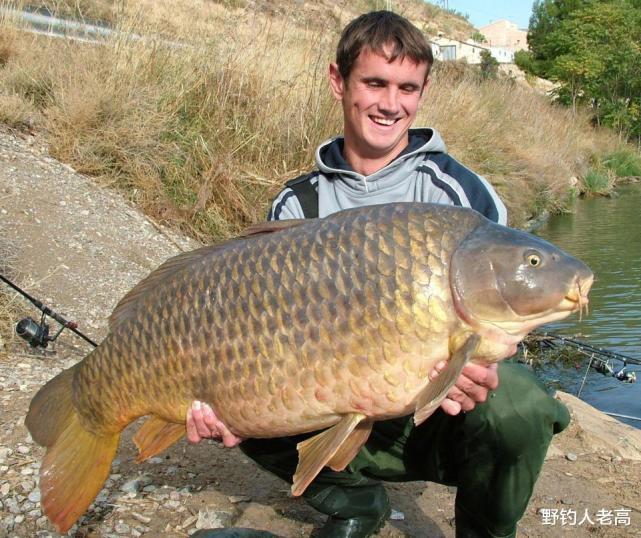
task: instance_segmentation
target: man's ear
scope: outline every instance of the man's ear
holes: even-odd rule
[[[421,99],[424,97],[425,93],[427,90],[431,79],[427,77],[421,89],[421,91],[420,95]]]
[[[342,76],[336,63],[330,63],[329,68],[329,78],[330,86],[333,96],[338,100],[342,100],[345,88],[345,82]]]

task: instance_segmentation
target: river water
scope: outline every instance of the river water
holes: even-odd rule
[[[562,322],[546,326],[544,330],[568,336],[577,335],[591,345],[641,360],[641,185],[635,184],[620,189],[616,198],[598,197],[577,201],[572,214],[554,216],[537,234],[579,258],[590,266],[596,277],[590,296],[589,313],[580,323],[576,315]],[[641,418],[641,366],[630,365],[626,368],[637,372],[638,383],[624,383],[590,369],[581,392],[581,398],[602,411],[628,415]],[[543,373],[546,380],[575,395],[583,382],[589,360],[586,355],[585,361],[576,367],[545,367]],[[619,419],[641,429],[641,420]],[[612,364],[617,371],[623,367],[623,363],[614,360]]]

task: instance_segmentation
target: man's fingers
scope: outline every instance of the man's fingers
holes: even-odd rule
[[[212,408],[208,404],[198,401],[194,401],[188,410],[186,420],[187,438],[190,443],[198,443],[204,438],[221,439],[225,447],[235,447],[243,440],[231,432],[223,422],[219,420]]]
[[[496,363],[486,366],[472,363],[468,363],[462,370],[462,374],[471,381],[476,384],[485,387],[490,390],[495,390],[498,386],[498,382],[499,382],[497,369],[498,365]]]
[[[447,365],[447,361],[439,361],[430,372],[429,374],[430,380],[434,380],[446,367]]]
[[[225,447],[234,447],[238,445],[243,440],[238,437],[225,428],[225,430],[222,434],[222,442]]]
[[[454,416],[460,413],[461,409],[461,405],[457,402],[449,398],[447,398],[441,403],[441,407],[444,412],[449,415]]]
[[[205,423],[204,419],[204,415],[202,403],[198,401],[194,401],[192,405],[192,416],[195,427],[198,434],[202,438],[207,438],[215,436],[215,432],[212,432],[212,429]]]
[[[200,402],[201,406],[202,418],[204,423],[209,429],[213,431],[217,431],[220,429],[219,425],[221,424],[214,412],[212,408],[207,404],[203,402]]]
[[[187,409],[186,426],[186,436],[189,443],[195,444],[200,442],[202,438],[198,433],[193,419],[191,406]]]
[[[454,386],[450,390],[447,395],[447,398],[454,401],[460,405],[462,411],[469,411],[473,410],[477,402],[473,399],[466,393],[460,390],[458,387]]]
[[[461,375],[457,380],[454,388],[458,389],[460,391],[472,401],[478,403],[486,402],[489,390],[484,386],[478,384],[471,380],[466,375]]]

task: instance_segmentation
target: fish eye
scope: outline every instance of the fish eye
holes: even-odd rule
[[[533,267],[537,267],[542,263],[542,259],[540,255],[538,253],[530,251],[530,252],[526,253],[525,255],[525,259],[529,266]]]

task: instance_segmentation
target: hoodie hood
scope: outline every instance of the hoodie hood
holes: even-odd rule
[[[359,189],[359,184],[364,189],[366,183],[371,183],[397,173],[399,168],[409,161],[413,161],[417,155],[430,152],[443,153],[447,152],[445,144],[439,133],[431,128],[409,129],[409,144],[395,159],[373,174],[365,176],[354,171],[343,157],[344,137],[340,136],[328,140],[320,145],[316,151],[316,163],[319,170],[325,174],[337,174],[342,181],[346,181],[354,188]]]

